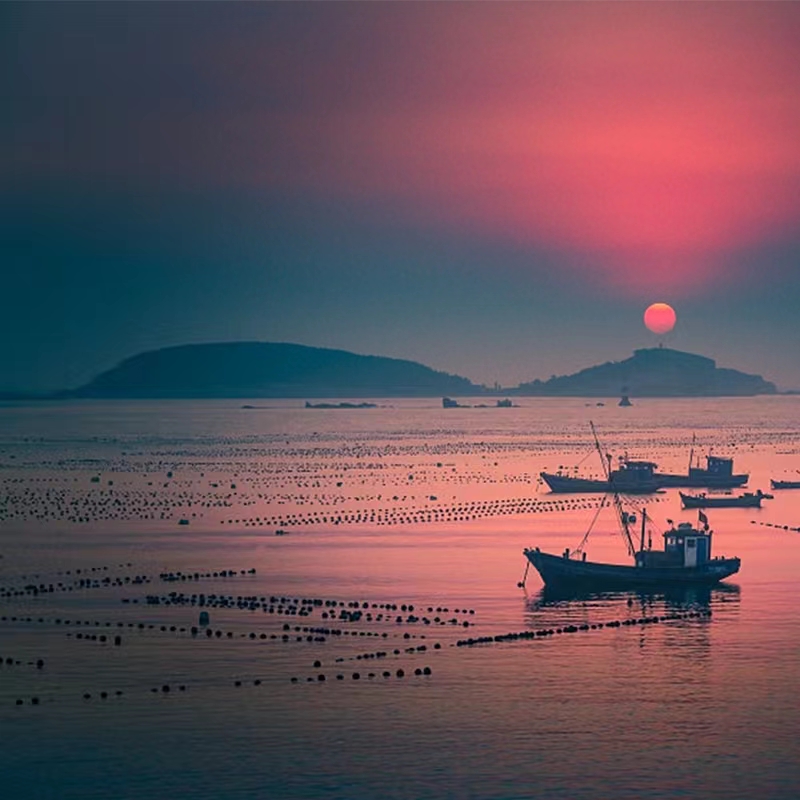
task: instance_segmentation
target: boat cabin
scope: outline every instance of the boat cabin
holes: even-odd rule
[[[705,563],[711,559],[711,532],[697,531],[689,522],[683,522],[664,534],[665,543],[664,550],[677,555],[681,560],[682,565],[686,567],[693,567]]]
[[[643,550],[636,554],[636,566],[653,567],[697,567],[711,560],[711,546],[712,532],[696,530],[689,522],[682,522],[668,531],[664,535],[664,552]]]
[[[647,461],[624,460],[618,468],[610,473],[611,483],[619,490],[651,489],[657,484],[654,475],[657,464]]]
[[[708,455],[706,458],[707,465],[705,469],[698,467],[690,467],[689,472],[689,477],[704,477],[708,476],[720,478],[730,478],[733,474],[733,459]]]

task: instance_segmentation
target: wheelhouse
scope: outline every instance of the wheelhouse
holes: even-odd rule
[[[664,534],[664,551],[669,554],[677,562],[686,567],[693,567],[711,561],[711,547],[712,531],[700,531],[696,529],[688,522],[683,522],[672,528]]]

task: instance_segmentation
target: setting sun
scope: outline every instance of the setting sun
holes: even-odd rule
[[[658,334],[663,334],[667,333],[673,329],[677,318],[675,310],[668,304],[659,302],[650,305],[645,311],[643,317],[645,326],[652,332]]]

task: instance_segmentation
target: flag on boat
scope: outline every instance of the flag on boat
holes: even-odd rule
[[[707,528],[709,524],[708,519],[705,513],[701,510],[699,510],[698,514],[699,522],[701,523]]]

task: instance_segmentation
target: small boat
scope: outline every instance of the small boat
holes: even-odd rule
[[[741,563],[739,558],[712,557],[712,532],[702,511],[699,517],[704,527],[694,527],[691,523],[683,522],[673,526],[663,534],[664,550],[654,550],[644,545],[645,527],[648,517],[644,509],[642,515],[642,531],[640,547],[635,550],[627,525],[623,523],[623,531],[628,543],[629,554],[634,558],[634,565],[622,565],[588,561],[584,552],[579,559],[567,549],[560,555],[545,554],[537,547],[523,550],[528,563],[525,576],[519,585],[524,586],[529,565],[533,565],[547,587],[562,590],[590,589],[599,590],[607,589],[701,585],[712,585],[738,572]]]
[[[760,508],[762,499],[771,499],[771,496],[758,491],[754,493],[749,492],[736,496],[724,496],[710,497],[705,494],[695,495],[689,495],[679,492],[683,507],[689,509],[738,507],[749,508]]]
[[[800,489],[800,480],[796,481],[792,480],[779,480],[771,479],[770,483],[773,490],[790,489]]]

